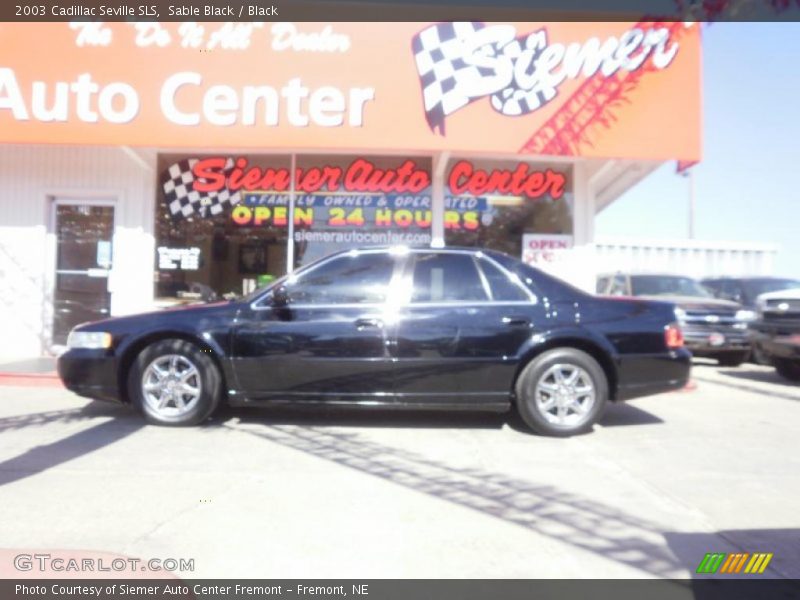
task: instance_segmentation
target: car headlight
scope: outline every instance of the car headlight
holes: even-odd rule
[[[751,310],[738,310],[735,315],[735,319],[739,321],[751,321],[756,320],[758,315],[755,311]]]
[[[677,306],[674,310],[674,314],[677,321],[681,323],[685,321],[686,314],[685,310]]]
[[[104,332],[95,332],[73,331],[69,335],[67,341],[68,348],[73,349],[106,349],[111,347],[112,343],[112,337],[110,333]]]

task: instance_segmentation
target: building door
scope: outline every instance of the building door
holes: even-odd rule
[[[477,258],[468,253],[434,250],[414,253],[407,272],[412,284],[411,300],[402,310],[394,331],[396,342],[392,345],[395,358],[395,393],[400,403],[443,404],[460,404],[466,401],[476,404],[508,402],[521,349],[530,337],[541,312],[521,286],[514,284],[499,268],[483,258]]]
[[[70,329],[81,323],[105,318],[110,315],[111,296],[109,290],[109,277],[112,268],[113,254],[114,207],[111,202],[56,199],[54,203],[54,228],[56,244],[55,271],[53,294],[53,313],[52,344],[65,345]]]
[[[365,252],[361,254],[334,257],[288,280],[282,287],[286,295],[286,305],[274,306],[269,298],[262,299],[262,304],[242,313],[235,328],[233,362],[240,387],[248,397],[266,399],[273,395],[282,399],[344,401],[388,401],[392,399],[393,362],[388,354],[384,310],[397,264],[394,256],[386,252]]]

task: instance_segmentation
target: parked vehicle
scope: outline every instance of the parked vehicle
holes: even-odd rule
[[[701,282],[715,297],[733,301],[742,304],[743,308],[753,311],[753,319],[757,313],[757,298],[764,293],[800,288],[800,280],[771,277],[718,277],[701,279]],[[763,354],[757,345],[751,343],[752,351],[750,360],[758,364],[770,364],[770,358]]]
[[[778,291],[761,295],[757,300],[759,315],[758,320],[752,324],[754,346],[773,364],[780,375],[791,381],[800,382],[800,289]]]
[[[740,304],[746,309],[757,311],[757,300],[760,295],[767,293],[792,289],[800,289],[800,280],[774,277],[716,277],[701,279],[701,284],[710,290],[715,297],[732,301]]]
[[[426,409],[517,410],[529,427],[543,434],[568,435],[590,429],[607,403],[682,388],[689,378],[691,355],[685,348],[671,303],[630,299],[603,299],[590,295],[501,253],[471,249],[372,248],[339,253],[317,261],[243,299],[100,321],[76,327],[69,336],[69,350],[58,359],[58,371],[67,388],[83,396],[133,403],[152,424],[187,425],[204,422],[223,401],[233,405],[322,403]]]
[[[619,273],[597,277],[597,293],[615,296],[631,296],[664,300],[677,304],[677,313],[684,335],[687,348],[696,356],[716,359],[719,364],[726,366],[738,366],[748,358],[751,350],[747,327],[756,315],[754,311],[745,310],[739,303],[716,298],[697,281],[689,277],[669,274],[628,274]]]

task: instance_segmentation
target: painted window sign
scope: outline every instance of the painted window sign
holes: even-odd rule
[[[396,166],[377,166],[372,160],[358,157],[344,165],[327,164],[298,167],[295,173],[295,193],[294,226],[301,228],[323,226],[327,228],[430,228],[432,219],[431,182],[429,168],[410,159],[398,160]],[[173,218],[217,216],[230,207],[230,218],[236,225],[256,227],[270,226],[287,227],[289,216],[290,169],[250,164],[245,157],[208,157],[185,159],[170,166],[161,177],[165,198]],[[510,198],[523,201],[558,200],[565,194],[566,175],[550,168],[542,169],[521,162],[510,168],[479,168],[466,159],[453,162],[447,177],[448,193],[445,198],[444,224],[447,229],[475,230],[491,222],[493,204]]]
[[[323,190],[332,191],[398,193],[418,193],[430,186],[430,175],[410,160],[405,160],[397,169],[378,169],[369,159],[359,158],[352,162],[347,169],[333,166],[312,167],[305,170],[298,168],[295,181],[295,191],[311,193]],[[200,192],[218,192],[225,187],[231,192],[261,190],[285,192],[290,190],[290,175],[288,169],[260,168],[256,166],[248,166],[247,158],[239,157],[231,168],[229,158],[209,158],[198,161],[193,169],[196,182],[194,188]]]
[[[158,249],[158,268],[162,270],[177,270],[190,271],[199,269],[199,262],[201,251],[199,247],[170,247],[160,246]]]

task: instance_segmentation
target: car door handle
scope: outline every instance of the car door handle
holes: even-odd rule
[[[359,330],[362,330],[370,328],[383,328],[383,321],[379,319],[375,318],[360,318],[355,321],[356,328]]]
[[[502,318],[502,323],[510,327],[528,327],[530,324],[530,320],[523,317],[506,316]]]

